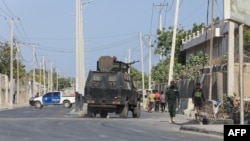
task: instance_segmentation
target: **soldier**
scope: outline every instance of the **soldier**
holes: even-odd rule
[[[175,123],[176,108],[178,104],[179,107],[180,102],[180,98],[178,88],[175,86],[175,82],[172,80],[170,83],[170,87],[168,88],[167,93],[168,108],[170,116],[170,121],[171,123]]]

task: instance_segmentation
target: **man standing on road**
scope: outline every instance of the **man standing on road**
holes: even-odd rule
[[[175,81],[172,80],[170,83],[170,86],[168,90],[167,91],[167,97],[168,105],[168,109],[170,116],[170,121],[171,123],[175,123],[176,108],[177,106],[179,107],[180,102],[180,98],[178,89],[175,85]]]
[[[14,92],[13,97],[13,104],[16,104],[16,92]]]
[[[162,90],[161,93],[160,100],[161,112],[163,113],[165,111],[166,103],[166,96],[163,92]]]
[[[155,112],[159,112],[160,100],[160,94],[158,90],[153,90],[155,95]]]
[[[146,97],[146,102],[145,107],[146,111],[149,111],[149,107],[150,97],[150,91],[148,90],[146,90],[146,94],[145,99]]]
[[[149,95],[149,104],[148,108],[149,106],[148,112],[150,112],[151,113],[155,103],[155,96],[151,90],[149,90],[150,94]]]
[[[192,96],[192,100],[194,104],[197,114],[199,115],[203,105],[204,105],[205,101],[204,93],[203,92],[200,86],[202,85],[198,82],[197,84],[196,82],[196,87],[193,91]]]

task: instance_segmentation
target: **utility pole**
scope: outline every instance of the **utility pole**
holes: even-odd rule
[[[141,62],[142,76],[142,87],[143,93],[145,88],[144,77],[144,67],[143,54],[142,40],[142,34],[140,31],[139,35],[140,41],[140,48],[141,54],[140,52],[141,56]]]
[[[79,94],[85,95],[84,94],[85,76],[85,62],[84,57],[85,59],[84,50],[84,43],[83,26],[83,20],[82,16],[83,6],[90,3],[91,2],[93,2],[93,0],[90,0],[89,2],[81,4],[81,2],[80,0],[76,0],[76,78],[75,83],[76,81],[75,91],[80,93]]]
[[[244,60],[243,45],[243,29],[244,25],[242,24],[240,24],[239,27],[239,81],[240,83],[239,87],[240,103],[240,124],[244,125],[244,88],[243,81],[244,83],[243,78],[243,66]]]
[[[214,0],[212,0],[211,11],[211,22],[210,37],[210,79],[209,84],[210,82],[209,87],[209,95],[208,99],[211,100],[212,98],[212,93],[213,77],[213,42],[214,26],[214,22],[213,18],[214,12]]]
[[[51,77],[50,81],[51,87],[51,91],[55,90],[53,88],[53,62],[51,62],[51,67],[50,74],[51,72],[50,77]]]
[[[56,89],[58,92],[58,84],[59,74],[57,69],[56,74],[56,79],[57,77],[56,82]]]
[[[18,41],[17,44],[17,48],[19,49],[20,44],[24,45],[28,45],[32,47],[33,51],[32,52],[32,66],[33,64],[32,68],[33,66],[32,73],[31,90],[29,94],[31,98],[32,97],[36,94],[34,94],[36,89],[35,73],[35,60],[36,56],[35,52],[35,48],[37,45],[38,44],[28,43]],[[17,72],[18,74],[18,79],[19,79],[19,67]],[[19,61],[20,59],[20,50],[18,51],[19,53]],[[17,90],[18,95],[17,93],[18,96],[19,94],[19,87]],[[19,83],[19,80],[18,81],[17,79],[17,83]],[[19,66],[19,63],[18,64]]]
[[[233,96],[234,92],[234,60],[235,44],[235,36],[234,38],[235,34],[235,23],[231,21],[229,21],[228,24],[228,52],[227,69],[227,95],[229,96]]]
[[[130,49],[128,49],[128,63],[130,63]],[[130,74],[130,67],[129,65],[128,73]]]
[[[48,87],[47,85],[48,91],[51,91],[50,84],[50,79],[49,66],[48,68],[47,75],[47,79]]]
[[[41,95],[41,91],[42,77],[41,78],[42,74],[41,76],[42,72],[41,69],[42,71],[42,62],[40,62],[39,65],[39,84],[40,82],[39,89],[39,96]]]
[[[16,42],[17,48],[17,83],[16,88],[17,86],[16,100],[16,104],[19,104],[20,98],[19,87],[20,89],[19,84],[19,76],[20,78],[19,74],[20,62],[20,45],[17,43]]]
[[[12,103],[13,99],[13,49],[14,35],[14,21],[12,18],[11,23],[11,33],[10,42],[11,52],[10,59],[11,57],[10,62],[11,62],[10,65],[10,104],[12,108],[13,106],[13,101]]]
[[[33,50],[32,53],[32,66],[33,64],[32,68],[33,66],[32,73],[32,79],[31,88],[30,97],[33,97],[34,95],[34,93],[36,88],[35,85],[36,87],[35,82],[36,84],[35,77],[35,60],[36,56],[35,52],[35,48],[37,45],[38,44],[28,43],[18,41],[18,47],[21,43],[23,45],[27,45],[31,46]]]
[[[159,29],[162,34],[162,26],[163,28],[162,23],[162,11],[164,7],[168,5],[169,4],[162,4],[162,3],[158,5],[154,5],[153,3],[153,6],[159,6],[160,7],[159,16]],[[162,53],[162,49],[161,47],[160,57],[160,61],[162,61],[162,55],[163,57]]]
[[[152,66],[151,59],[152,59],[151,54],[151,49],[152,51],[151,44],[151,35],[149,35],[149,42],[148,47],[149,51],[148,49],[149,53],[149,76],[148,81],[149,87],[148,87],[151,91],[152,87],[152,83],[151,70]]]
[[[31,97],[33,97],[35,94],[35,82],[36,84],[35,77],[35,47],[33,44],[32,48],[33,46],[33,74],[32,87],[32,93]]]
[[[14,46],[13,48],[14,40],[14,23],[16,22],[13,18],[9,21],[10,23],[10,28],[11,26],[10,35],[10,92],[9,94],[10,98],[9,96],[10,103],[10,107],[13,107],[13,96],[14,92],[13,87],[13,50]]]
[[[45,67],[45,60],[43,55],[43,80],[44,88],[44,92],[45,94],[47,92],[46,87],[46,82],[45,77],[46,79],[45,74],[46,76],[45,70],[46,72]]]
[[[76,84],[75,87],[75,91],[78,92],[79,92],[79,85],[80,69],[80,63],[79,61],[81,49],[79,48],[81,48],[80,44],[81,36],[80,31],[81,27],[80,29],[81,23],[80,15],[81,9],[80,11],[81,7],[81,3],[80,0],[76,0],[76,69],[75,84]]]
[[[179,0],[176,0],[176,4],[175,17],[174,22],[173,33],[172,44],[171,51],[171,55],[169,67],[169,72],[168,85],[170,85],[170,81],[173,80],[173,71],[174,61],[175,49],[176,43],[176,39],[177,25],[178,21],[179,5]]]
[[[84,81],[85,67],[84,63],[85,65],[85,52],[84,54],[85,47],[83,29],[83,8],[84,4],[81,4],[80,11],[80,25],[79,27],[80,31],[79,35],[80,34],[79,40],[80,46],[79,44],[80,53],[79,60],[80,58],[79,63],[80,66],[79,71],[80,69],[79,74],[79,93],[83,95],[84,95],[84,84],[85,86]]]

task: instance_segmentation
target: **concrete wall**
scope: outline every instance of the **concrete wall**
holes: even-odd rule
[[[30,88],[28,81],[20,81],[19,86],[19,91],[17,91],[16,83],[13,84],[13,92],[16,92],[16,103],[19,104],[25,104],[29,102],[30,94],[29,92]],[[9,83],[8,76],[6,75],[0,74],[0,105],[7,105],[12,103],[12,98],[10,98],[9,87]]]
[[[201,87],[203,90],[205,94],[206,99],[210,98],[209,97],[209,85],[210,77],[209,73],[205,73],[199,77],[194,80],[186,79],[179,80],[177,81],[177,85],[179,89],[181,97],[182,98],[191,98],[192,94],[192,92],[195,87],[196,82],[200,82],[202,84]],[[227,92],[227,80],[228,82],[227,76],[227,72],[222,68],[220,69],[214,69],[215,71],[212,76],[213,81],[212,84],[212,99],[210,100],[215,100],[218,98],[223,99],[223,95],[228,93]],[[243,87],[244,97],[246,98],[250,98],[250,64],[246,64],[244,65],[243,82],[244,86]],[[234,93],[239,96],[239,71],[238,64],[235,64],[234,83]],[[167,82],[165,82],[161,84],[155,84],[155,89],[159,90],[160,91],[165,91],[166,83]],[[164,84],[164,88],[162,85]]]
[[[246,97],[250,98],[250,64],[248,63],[249,64],[245,64],[243,68],[243,83],[244,97]],[[234,68],[235,74],[234,78],[235,82],[235,94],[239,95],[239,78],[240,80],[239,72],[239,68],[238,64],[235,64],[235,70]]]
[[[0,73],[0,105],[3,104],[9,103],[8,102],[8,77],[5,75],[1,75]]]

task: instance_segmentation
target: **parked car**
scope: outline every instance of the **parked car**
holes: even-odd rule
[[[31,106],[35,106],[37,108],[43,108],[43,106],[54,105],[62,105],[66,108],[71,108],[72,106],[75,102],[75,96],[63,96],[63,93],[60,91],[54,91],[52,92],[48,92],[42,95],[43,96],[34,97],[30,98],[29,103]]]

